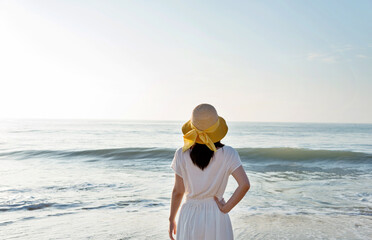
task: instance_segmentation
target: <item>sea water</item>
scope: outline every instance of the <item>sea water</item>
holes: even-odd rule
[[[175,176],[170,167],[175,150],[183,144],[181,128],[183,122],[169,121],[49,120],[0,120],[0,239],[168,239],[168,222],[171,194]],[[372,124],[272,123],[228,122],[229,132],[222,142],[237,149],[251,183],[251,188],[243,200],[229,213],[236,239],[372,239]],[[224,197],[228,199],[238,185],[231,175]]]

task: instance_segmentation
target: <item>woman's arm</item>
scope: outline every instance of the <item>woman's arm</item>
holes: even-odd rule
[[[239,185],[230,198],[225,204],[223,200],[219,201],[217,197],[214,197],[215,200],[222,213],[227,213],[236,206],[245,195],[250,188],[250,183],[248,178],[242,166],[239,166],[232,174],[234,178],[235,178]]]
[[[171,205],[169,221],[170,221],[169,230],[169,235],[170,239],[174,239],[172,233],[176,234],[177,229],[176,226],[175,218],[178,210],[182,201],[183,196],[185,191],[185,189],[182,177],[178,176],[180,175],[175,174],[175,182],[174,187],[172,193]]]

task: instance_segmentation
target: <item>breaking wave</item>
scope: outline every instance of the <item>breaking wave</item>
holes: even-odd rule
[[[147,159],[149,160],[154,159],[167,161],[173,158],[175,149],[165,148],[117,148],[115,149],[103,149],[81,150],[31,150],[4,152],[0,153],[1,158],[23,159],[38,158],[51,158],[49,159],[60,158],[67,159],[71,158],[95,159],[99,161],[110,160],[131,160],[135,159],[142,160]],[[299,148],[236,148],[242,160],[248,162],[253,160],[268,161],[323,161],[341,161],[353,163],[372,163],[372,154],[358,152],[334,150],[319,150]]]

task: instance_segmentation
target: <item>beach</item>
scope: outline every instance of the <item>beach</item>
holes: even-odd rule
[[[174,178],[170,165],[175,150],[182,145],[181,122],[175,121],[68,120],[0,120],[0,239],[167,239],[170,201]],[[222,142],[237,149],[252,186],[243,200],[229,213],[233,226],[235,239],[372,239],[372,124],[278,123],[228,122],[229,132]],[[237,185],[231,175],[223,198],[231,196]]]

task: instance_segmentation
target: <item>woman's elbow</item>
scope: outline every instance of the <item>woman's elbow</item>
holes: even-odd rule
[[[248,191],[250,188],[250,183],[248,182],[243,184],[242,183],[241,188],[245,191],[243,192],[248,192]]]
[[[184,191],[177,189],[173,189],[172,194],[173,196],[178,197],[183,196],[184,195]]]

